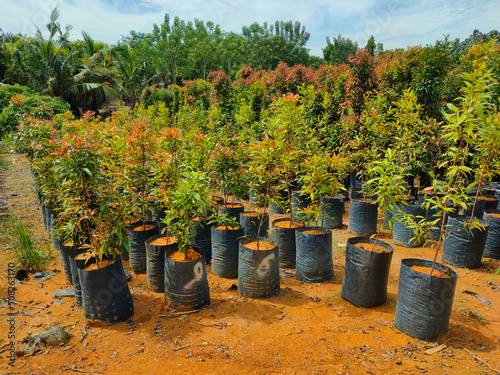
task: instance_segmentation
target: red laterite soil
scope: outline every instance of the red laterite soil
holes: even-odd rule
[[[232,287],[238,280],[217,278],[207,266],[212,304],[195,313],[177,313],[164,303],[164,295],[148,289],[146,275],[133,273],[129,286],[134,299],[135,315],[127,322],[109,325],[86,321],[72,297],[53,298],[55,291],[71,287],[64,279],[61,261],[54,261],[49,268],[57,273],[43,281],[30,280],[16,286],[14,311],[6,307],[0,308],[0,373],[5,374],[45,374],[74,373],[103,374],[412,374],[500,374],[500,275],[493,279],[493,274],[500,264],[499,260],[483,259],[483,267],[473,270],[454,268],[459,276],[449,331],[441,335],[436,342],[427,342],[412,338],[393,327],[400,263],[403,258],[433,258],[432,243],[423,248],[407,249],[395,245],[388,287],[388,301],[383,305],[368,309],[357,308],[340,298],[343,274],[345,244],[350,235],[345,228],[333,230],[334,247],[333,251],[335,279],[319,284],[306,284],[294,279],[293,270],[281,271],[281,295],[269,299],[255,300],[241,297]],[[5,154],[4,158],[14,163],[9,170],[0,172],[0,216],[16,213],[27,224],[45,237],[40,211],[34,193],[26,159],[20,156]],[[15,345],[18,350],[23,339],[30,331],[33,336],[52,326],[60,326],[73,335],[64,345],[44,348],[36,355],[17,357],[14,367],[9,366],[11,317],[15,317]],[[3,301],[8,295],[9,244],[0,237],[0,297]],[[463,291],[473,291],[491,302],[490,307],[475,296]],[[383,231],[380,239],[392,244],[391,234]],[[272,215],[270,222],[278,216]]]

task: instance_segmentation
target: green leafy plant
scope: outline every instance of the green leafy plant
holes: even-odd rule
[[[251,188],[255,193],[257,198],[264,203],[263,209],[260,215],[260,219],[257,234],[257,249],[259,249],[260,235],[270,200],[272,183],[277,179],[278,175],[276,167],[281,157],[280,149],[275,141],[266,134],[263,140],[249,146],[249,152],[251,159],[248,165],[248,171],[251,176]]]
[[[59,200],[62,210],[58,218],[58,227],[60,232],[72,242],[74,247],[84,247],[95,257],[101,261],[106,254],[114,257],[122,252],[122,246],[128,247],[128,238],[125,226],[125,220],[131,209],[131,201],[119,193],[115,185],[106,181],[102,172],[102,157],[101,150],[92,145],[89,137],[77,136],[69,136],[61,142],[58,157],[53,168],[55,175],[62,181]]]
[[[329,155],[323,152],[312,155],[303,162],[303,169],[299,179],[302,184],[302,194],[308,196],[311,202],[309,206],[303,210],[308,222],[315,222],[317,226],[324,228],[325,209],[325,205],[320,203],[322,197],[336,196],[343,188],[337,177],[343,174],[347,166],[346,159],[335,155]],[[321,214],[322,220],[319,220]]]
[[[494,274],[492,279],[493,279],[498,275],[500,274],[500,267],[499,267]]]
[[[488,280],[488,285],[495,285],[495,280],[494,280],[496,276],[500,274],[500,265],[495,272],[490,280]]]
[[[432,227],[433,223],[427,221],[425,217],[412,215],[401,209],[401,205],[408,206],[409,191],[406,182],[407,174],[403,171],[404,167],[399,164],[397,158],[397,152],[389,147],[383,154],[381,159],[372,161],[368,174],[375,177],[371,178],[366,184],[371,192],[375,197],[374,204],[378,204],[379,212],[385,213],[389,213],[390,217],[388,224],[390,230],[392,230],[393,221],[396,220],[407,228],[413,229],[414,236],[410,241],[420,242],[421,240],[425,241],[428,235],[428,230]],[[379,237],[381,230],[381,223],[379,220],[374,245],[375,245]]]
[[[170,201],[170,195],[176,188],[179,183],[181,176],[181,171],[179,167],[182,163],[184,140],[181,130],[175,127],[162,129],[159,134],[157,141],[157,150],[152,157],[151,169],[153,173],[151,195],[152,202],[157,206],[157,209],[166,210]]]
[[[447,122],[444,127],[445,131],[443,138],[447,141],[448,149],[446,156],[448,160],[442,165],[448,168],[445,175],[445,181],[441,182],[434,181],[433,190],[439,193],[426,200],[426,207],[436,209],[441,219],[440,235],[433,262],[432,272],[442,243],[446,216],[452,209],[450,203],[457,207],[467,209],[468,198],[467,193],[477,186],[476,201],[478,196],[484,177],[496,173],[497,169],[491,169],[490,161],[492,156],[497,154],[499,146],[498,138],[500,134],[496,128],[499,123],[497,112],[490,102],[492,81],[490,68],[489,70],[484,59],[479,59],[474,62],[473,72],[463,74],[465,85],[462,89],[462,95],[457,100],[459,105],[447,104],[449,112],[443,114]],[[474,148],[479,148],[479,179],[469,184],[469,178],[473,171],[471,167],[474,159]],[[484,228],[472,215],[468,225],[464,221],[464,229],[469,230],[476,228],[482,229]]]
[[[308,151],[307,146],[308,134],[304,124],[306,121],[305,106],[301,101],[301,97],[297,94],[290,93],[278,99],[273,107],[274,116],[268,122],[268,129],[278,150],[280,157],[275,160],[275,166],[278,176],[282,181],[287,194],[286,202],[281,202],[273,196],[270,197],[290,215],[290,226],[292,225],[293,215],[292,198],[291,200],[292,189],[292,185],[299,170],[300,163],[306,156]]]
[[[0,157],[0,169],[7,170],[10,168],[10,164],[7,160],[6,161],[4,157]]]
[[[215,216],[210,222],[209,220],[209,224],[214,224],[225,227],[225,229],[231,228],[235,228],[239,226],[239,224],[236,219],[235,217],[230,216],[226,213],[219,213],[215,215]]]
[[[208,178],[205,172],[189,170],[183,173],[183,178],[169,196],[169,201],[167,207],[167,218],[163,220],[167,225],[171,234],[177,241],[179,251],[183,254],[187,260],[188,250],[195,232],[196,218],[205,217],[207,212],[211,205],[209,189],[208,188]]]
[[[242,156],[236,145],[229,146],[225,146],[218,142],[215,149],[213,150],[209,159],[209,164],[210,174],[213,185],[215,185],[222,194],[225,203],[227,203],[231,194],[233,198],[240,193],[242,179],[241,177],[244,172],[242,162]]]
[[[369,175],[374,177],[367,181],[366,183],[371,193],[376,197],[372,204],[379,204],[379,212],[385,213],[387,209],[392,215],[398,204],[407,204],[408,192],[405,180],[406,175],[402,170],[396,159],[396,152],[389,147],[379,159],[373,161],[368,171]],[[392,219],[389,222],[389,228],[392,228]],[[380,224],[377,232],[380,232]]]
[[[70,110],[70,105],[65,102],[60,98],[40,95],[25,87],[18,85],[11,86],[8,85],[0,87],[0,139],[8,134],[16,130],[19,124],[25,119],[29,117],[35,117],[41,119],[52,119],[55,115],[63,113]]]
[[[34,231],[26,227],[17,215],[13,214],[6,218],[2,223],[0,230],[2,234],[9,242],[11,246],[11,250],[12,254],[18,263],[29,272],[37,272],[46,270],[48,266],[55,258],[49,241],[45,239],[36,237]]]
[[[465,94],[477,96],[475,107],[473,105],[475,120],[475,128],[477,129],[473,163],[476,167],[476,175],[477,187],[471,214],[471,220],[474,215],[476,204],[482,188],[486,184],[491,182],[493,177],[497,175],[499,170],[500,148],[500,115],[498,112],[498,107],[493,101],[493,90],[497,84],[492,75],[492,68],[487,69],[487,62],[483,60],[470,74],[464,73],[465,82],[474,82],[470,93],[464,88]]]
[[[156,148],[155,138],[150,128],[147,119],[138,119],[128,124],[130,133],[125,141],[127,145],[125,158],[121,161],[124,165],[126,192],[132,197],[137,206],[137,210],[144,225],[147,220],[150,210],[153,204],[150,192],[152,183],[151,170],[151,160]]]

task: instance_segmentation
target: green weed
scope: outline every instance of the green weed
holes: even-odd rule
[[[472,319],[478,319],[480,323],[484,324],[483,323],[484,319],[485,321],[485,317],[468,308],[469,307],[465,306],[460,309],[461,315]]]
[[[36,272],[45,270],[50,262],[54,259],[53,251],[50,246],[49,241],[35,237],[34,233],[22,223],[17,215],[13,214],[8,217],[3,221],[0,229],[0,233],[9,241],[12,254],[18,263],[29,272]]]
[[[499,274],[500,274],[500,265],[494,274],[492,280]]]

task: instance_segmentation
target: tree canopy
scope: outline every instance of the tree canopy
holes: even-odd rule
[[[68,103],[75,114],[88,110],[96,111],[105,103],[119,98],[133,107],[146,87],[166,88],[173,85],[199,87],[191,83],[196,80],[229,82],[254,76],[251,72],[260,72],[259,78],[281,83],[278,91],[297,92],[296,83],[312,81],[310,68],[320,69],[324,65],[338,66],[338,72],[344,72],[344,64],[351,69],[351,75],[339,74],[338,79],[355,78],[347,81],[346,93],[355,103],[362,102],[362,93],[366,87],[376,87],[371,77],[372,71],[360,72],[360,78],[353,73],[358,65],[373,68],[376,58],[384,56],[386,67],[383,78],[397,87],[412,88],[425,106],[424,111],[430,114],[439,113],[439,99],[436,93],[442,87],[451,87],[445,81],[451,62],[445,61],[449,55],[455,65],[470,46],[499,36],[495,30],[485,35],[476,30],[469,38],[462,42],[458,40],[409,52],[403,65],[396,69],[391,64],[400,64],[398,51],[383,52],[383,46],[372,35],[363,49],[368,54],[360,55],[358,43],[342,36],[327,38],[322,57],[310,55],[307,44],[311,35],[299,21],[278,21],[271,23],[254,23],[242,27],[241,33],[227,32],[214,22],[197,19],[187,21],[165,14],[162,24],[153,24],[150,32],[129,31],[116,46],[96,41],[85,31],[80,40],[70,41],[71,26],[63,26],[58,22],[60,10],[56,7],[52,12],[44,34],[39,28],[34,37],[6,34],[0,29],[0,82],[6,84],[22,84],[41,94],[60,97]],[[340,91],[333,96],[344,95]],[[259,100],[260,94],[251,100]]]

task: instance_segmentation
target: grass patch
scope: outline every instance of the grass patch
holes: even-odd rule
[[[2,155],[0,155],[0,169],[7,170],[10,168],[11,164],[9,161],[5,160],[4,156]],[[1,146],[0,148],[0,153],[1,151]]]
[[[37,238],[32,230],[28,228],[22,223],[17,215],[13,214],[3,220],[0,232],[3,236],[10,244],[10,250],[17,262],[21,267],[29,272],[37,272],[46,270],[49,264],[54,258],[54,254],[51,248],[48,240]]]

